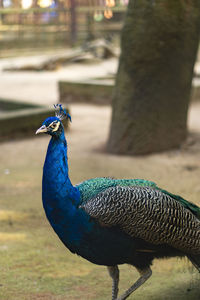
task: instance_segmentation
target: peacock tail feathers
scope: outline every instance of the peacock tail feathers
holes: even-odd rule
[[[189,254],[191,255],[187,255],[188,258],[199,272],[200,274],[200,255],[195,255]]]
[[[178,195],[173,194],[165,190],[161,189],[158,189],[161,191],[165,194],[170,196],[170,197],[174,199],[180,203],[186,208],[189,209],[200,221],[200,207],[199,207],[193,203],[186,200],[180,196]]]

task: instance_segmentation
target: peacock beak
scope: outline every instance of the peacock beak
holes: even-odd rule
[[[35,134],[43,133],[47,132],[47,127],[44,125],[42,125],[36,132]]]

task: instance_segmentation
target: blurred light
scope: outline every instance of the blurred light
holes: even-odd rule
[[[112,10],[108,9],[107,8],[104,12],[104,17],[107,19],[111,19],[113,17],[113,13]]]
[[[33,0],[21,0],[21,4],[23,9],[27,9],[31,7],[33,2]]]
[[[52,5],[53,1],[54,0],[38,0],[38,2],[37,2],[39,6],[43,8],[50,7]]]
[[[128,5],[129,1],[130,0],[120,0],[120,4],[123,5]]]
[[[94,17],[94,20],[98,22],[102,21],[104,17],[102,11],[95,11],[94,14],[93,19]]]
[[[115,0],[106,0],[106,6],[109,7],[114,7],[115,5]]]
[[[4,8],[8,8],[8,7],[12,6],[12,0],[3,0],[3,6]]]
[[[52,12],[46,12],[42,14],[42,19],[44,23],[48,23],[52,18],[56,18],[58,15],[59,14],[55,11],[50,11]],[[53,0],[51,6],[50,4],[50,8],[57,8],[58,4]]]

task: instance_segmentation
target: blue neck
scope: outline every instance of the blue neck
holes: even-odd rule
[[[60,135],[52,137],[48,147],[46,158],[43,171],[43,179],[42,194],[44,210],[49,221],[54,230],[65,245],[73,252],[80,253],[80,245],[82,240],[86,233],[90,231],[93,225],[89,220],[90,218],[83,210],[78,207],[81,197],[78,188],[74,187],[71,182],[68,175],[67,145],[63,130]],[[83,251],[82,255],[86,258],[87,252],[87,246]]]
[[[73,187],[73,186],[68,175],[67,143],[64,134],[63,130],[60,135],[52,138],[49,144],[46,157],[43,172],[43,176],[42,195],[44,208],[47,216],[52,226],[56,225],[58,221],[62,222],[63,217],[66,221],[66,217],[72,215],[78,204],[80,199],[80,194],[77,188]]]

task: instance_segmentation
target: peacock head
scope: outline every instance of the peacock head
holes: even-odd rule
[[[71,117],[62,106],[61,104],[56,104],[55,106],[54,104],[55,112],[55,117],[49,117],[43,122],[41,127],[36,131],[36,134],[43,133],[50,134],[48,135],[55,136],[59,136],[63,130],[63,125],[61,121],[66,118],[70,120],[71,122]]]

